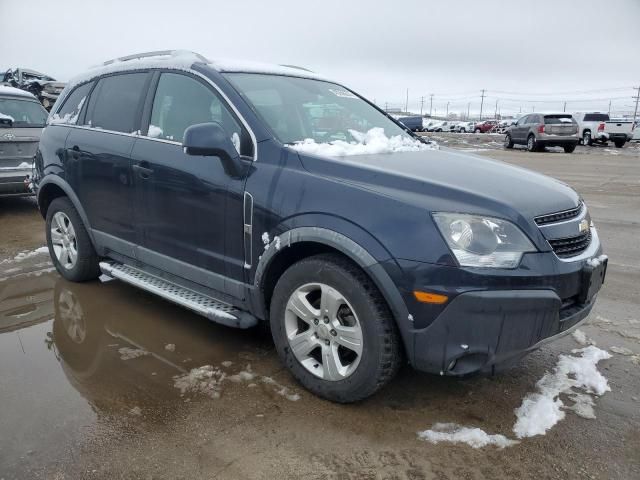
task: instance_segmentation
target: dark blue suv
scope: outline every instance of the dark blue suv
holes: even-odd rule
[[[137,55],[108,62],[71,81],[52,110],[37,153],[35,182],[39,207],[46,220],[46,235],[52,259],[61,276],[73,281],[95,280],[101,273],[135,285],[225,325],[246,328],[268,320],[279,356],[299,382],[320,396],[339,402],[357,401],[374,393],[392,378],[404,360],[421,371],[458,376],[480,371],[490,372],[517,359],[546,340],[567,333],[589,314],[608,265],[586,206],[576,192],[559,181],[496,161],[439,148],[418,138],[370,102],[345,87],[300,68],[210,61],[196,54],[170,51]]]

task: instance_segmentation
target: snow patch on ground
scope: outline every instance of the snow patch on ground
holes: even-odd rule
[[[517,418],[513,431],[518,439],[544,434],[557,423],[565,417],[565,410],[569,410],[584,418],[595,419],[594,405],[594,396],[600,396],[611,390],[606,379],[595,367],[600,360],[611,358],[609,353],[592,345],[581,349],[572,350],[573,355],[560,355],[553,372],[545,374],[537,383],[537,392],[528,394],[515,412]],[[490,434],[478,428],[461,426],[453,423],[436,423],[432,428],[418,433],[418,438],[435,444],[440,442],[465,443],[474,448],[481,448],[493,444],[500,449],[517,444],[520,440],[512,440],[502,435]],[[566,396],[572,404],[567,406],[560,398],[561,394]]]
[[[585,333],[581,330],[580,329],[576,329],[576,330],[572,332],[572,336],[575,341],[579,344],[583,346],[590,345],[596,345],[596,342],[590,338],[587,337]]]
[[[118,349],[118,352],[120,355],[121,360],[130,360],[151,354],[147,351],[142,349],[123,347]]]
[[[166,345],[165,346],[165,350],[172,352],[175,352],[176,347],[175,344],[168,344]]]
[[[519,443],[519,441],[509,439],[503,435],[495,434],[488,434],[484,431],[478,428],[473,428],[465,427],[452,423],[436,423],[432,429],[418,432],[418,438],[425,441],[435,444],[442,442],[457,443],[464,443],[476,449],[492,445],[502,449]]]
[[[255,388],[259,382],[272,388],[274,393],[278,394],[291,401],[296,401],[300,399],[300,395],[296,393],[289,388],[280,384],[270,377],[256,374],[252,369],[249,363],[244,369],[234,374],[229,375],[220,368],[207,365],[193,369],[189,372],[183,375],[174,376],[174,386],[180,390],[182,396],[188,393],[200,393],[216,399],[221,397],[223,383],[227,381],[238,384],[243,383],[247,383],[247,388]],[[230,361],[226,361],[221,363],[224,367],[230,367],[234,363]]]
[[[348,130],[356,141],[348,142],[341,140],[337,140],[326,143],[318,143],[313,139],[309,138],[288,146],[300,152],[323,156],[336,157],[355,155],[374,154],[430,150],[435,150],[440,149],[438,145],[434,143],[426,144],[407,136],[400,135],[389,137],[386,136],[383,128],[373,128],[365,133],[352,130]]]
[[[630,356],[634,353],[633,351],[629,349],[624,347],[623,347],[614,346],[610,347],[610,350],[615,353],[626,356]]]
[[[560,355],[559,360],[553,372],[545,374],[537,384],[538,392],[528,394],[524,399],[520,407],[515,410],[517,420],[513,430],[518,438],[522,438],[545,434],[548,430],[565,417],[564,409],[572,409],[577,413],[586,411],[590,418],[594,418],[593,411],[593,402],[586,402],[585,395],[574,391],[573,389],[581,390],[585,393],[600,396],[610,389],[607,380],[595,367],[600,360],[611,358],[609,353],[594,346],[589,346],[585,348],[571,351],[579,356]],[[566,407],[560,398],[560,394],[574,395],[573,401],[579,406]]]
[[[48,253],[49,251],[47,246],[43,246],[31,251],[24,251],[19,253],[12,259],[5,259],[0,262],[0,264],[10,263],[17,262],[21,262],[29,258],[31,258],[41,254]]]

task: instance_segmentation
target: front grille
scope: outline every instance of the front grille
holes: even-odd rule
[[[575,236],[549,240],[548,241],[556,255],[561,258],[566,258],[578,255],[587,249],[591,241],[591,232],[589,231],[586,233]]]
[[[567,220],[578,216],[582,210],[583,204],[581,201],[578,206],[572,209],[567,210],[550,214],[542,215],[534,218],[535,223],[540,226],[548,224]]]

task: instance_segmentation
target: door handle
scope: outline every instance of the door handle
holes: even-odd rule
[[[78,145],[74,145],[71,149],[71,157],[74,159],[78,159],[80,155],[80,149]]]
[[[153,174],[153,170],[152,169],[145,166],[143,165],[148,165],[148,163],[146,162],[141,162],[141,164],[135,165],[132,167],[135,172],[137,172],[139,177],[143,179],[149,179],[152,174]]]

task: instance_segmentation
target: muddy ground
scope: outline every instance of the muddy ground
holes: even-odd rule
[[[73,284],[63,281],[51,267],[46,254],[15,255],[44,246],[43,222],[30,199],[0,199],[0,479],[215,479],[294,478],[317,479],[455,479],[557,478],[640,479],[640,367],[637,362],[640,351],[640,156],[631,150],[615,155],[598,148],[579,147],[574,154],[504,151],[494,146],[467,146],[492,142],[490,135],[439,136],[456,148],[487,150],[478,153],[547,173],[567,182],[584,196],[610,258],[607,282],[583,332],[614,356],[598,365],[613,390],[595,400],[595,419],[582,419],[571,412],[544,436],[531,437],[503,450],[490,446],[480,449],[444,443],[435,445],[418,440],[416,433],[438,422],[453,422],[513,438],[514,411],[540,378],[556,364],[559,355],[581,347],[570,335],[537,351],[510,370],[496,377],[443,378],[403,369],[398,378],[376,396],[358,405],[335,405],[319,399],[300,388],[278,362],[269,336],[262,330],[238,331],[218,326],[169,303],[116,281]],[[202,365],[211,365],[230,375],[250,371],[251,375],[222,382],[218,398],[176,388],[179,377]]]

